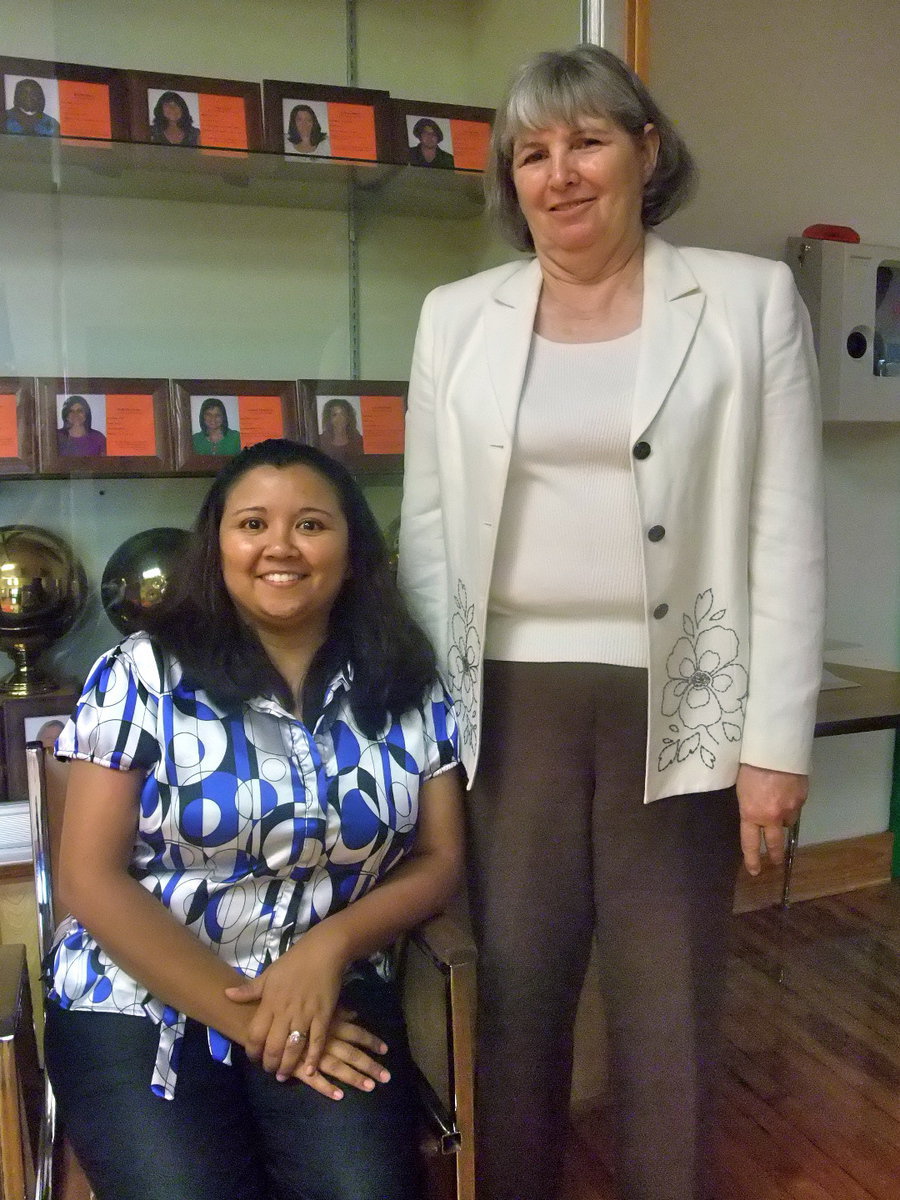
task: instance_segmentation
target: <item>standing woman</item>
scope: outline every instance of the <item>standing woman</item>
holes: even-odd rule
[[[480,1200],[550,1200],[558,1194],[569,1103],[574,1019],[593,934],[598,940],[610,1046],[609,1076],[617,1113],[618,1185],[627,1200],[695,1200],[708,1195],[710,1084],[726,956],[726,931],[740,849],[750,873],[759,871],[761,845],[780,862],[784,832],[804,803],[821,659],[823,545],[815,369],[807,318],[785,265],[733,253],[673,247],[650,232],[690,194],[694,167],[684,144],[636,76],[609,52],[588,45],[537,55],[520,70],[496,115],[487,184],[489,209],[514,247],[534,255],[435,290],[423,306],[411,377],[400,553],[401,583],[438,647],[457,701],[470,794],[468,817],[471,909],[479,948],[478,1097]]]
[[[399,1002],[382,949],[440,907],[456,887],[461,858],[455,721],[425,637],[409,618],[392,578],[383,539],[362,494],[345,468],[311,447],[275,438],[247,448],[220,471],[202,507],[187,561],[147,625],[97,661],[56,752],[71,760],[57,889],[73,915],[60,925],[50,956],[45,1048],[48,1068],[67,1132],[99,1200],[419,1200],[415,1093]]]

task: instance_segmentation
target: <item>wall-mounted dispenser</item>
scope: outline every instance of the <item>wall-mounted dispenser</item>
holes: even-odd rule
[[[824,419],[836,421],[900,421],[900,248],[795,237],[788,239],[786,259],[810,313],[820,371]]]

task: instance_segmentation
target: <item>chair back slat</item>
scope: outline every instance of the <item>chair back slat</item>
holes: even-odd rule
[[[42,964],[51,946],[56,926],[67,913],[54,903],[53,871],[59,857],[69,764],[55,760],[51,751],[39,741],[26,743],[26,759],[29,805],[33,850],[38,933],[38,948]],[[35,1200],[94,1200],[89,1185],[67,1142],[59,1137],[55,1098],[48,1078],[45,1074],[42,1118],[39,1133],[34,1193]]]
[[[38,917],[38,948],[42,962],[50,947],[56,926],[65,914],[54,902],[53,887],[53,870],[58,858],[61,839],[68,766],[57,761],[42,743],[36,741],[26,744],[26,759],[29,805],[34,862],[35,886]]]

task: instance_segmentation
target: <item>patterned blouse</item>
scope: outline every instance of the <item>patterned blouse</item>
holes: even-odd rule
[[[422,703],[371,740],[356,727],[349,704],[349,671],[340,673],[327,689],[322,713],[312,731],[273,699],[259,697],[229,712],[183,682],[181,668],[140,632],[96,661],[73,715],[57,740],[56,755],[142,773],[139,823],[129,872],[216,954],[247,977],[255,977],[314,924],[363,895],[413,847],[420,785],[458,762],[457,728],[452,702],[438,682]],[[74,917],[62,921],[48,958],[52,1000],[67,1008],[149,1016],[161,1029],[151,1087],[157,1095],[172,1098],[185,1017],[155,998],[114,963]],[[230,1042],[210,1028],[209,1052],[222,1062],[230,1062]]]

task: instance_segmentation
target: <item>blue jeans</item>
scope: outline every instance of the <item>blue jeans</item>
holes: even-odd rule
[[[205,1027],[189,1019],[180,1060],[175,1097],[170,1101],[155,1096],[149,1088],[159,1032],[149,1019],[111,1013],[66,1010],[48,1003],[44,1052],[64,1126],[98,1200],[421,1200],[421,1184],[417,1137],[417,1108],[403,1021],[395,988],[371,972],[366,978],[349,983],[341,1000],[359,1014],[359,1022],[380,1036],[390,1047],[384,1060],[393,1078],[367,1094],[347,1086],[342,1101],[331,1101],[300,1082],[280,1083],[234,1046],[232,1067],[214,1061],[208,1052]]]

